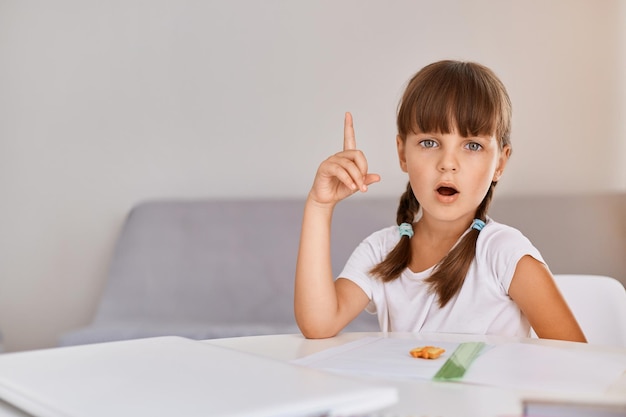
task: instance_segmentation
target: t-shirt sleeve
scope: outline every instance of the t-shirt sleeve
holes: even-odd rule
[[[538,249],[518,230],[514,228],[497,224],[500,227],[485,228],[480,232],[479,239],[483,242],[477,242],[477,257],[485,259],[487,264],[492,268],[492,273],[498,278],[503,289],[507,294],[519,260],[526,255],[529,255],[541,262],[546,264]]]
[[[371,301],[373,300],[374,287],[379,282],[369,272],[373,267],[382,261],[391,248],[396,244],[399,239],[395,239],[395,243],[390,237],[397,235],[392,232],[397,229],[397,225],[374,233],[362,241],[352,253],[338,277],[348,279],[352,281],[362,289]]]
[[[346,263],[338,278],[344,278],[354,282],[356,284],[365,292],[371,301],[373,290],[369,273],[368,273],[371,268],[377,264],[374,249],[369,238],[362,241],[353,252]]]

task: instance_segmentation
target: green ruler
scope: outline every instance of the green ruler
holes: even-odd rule
[[[452,380],[457,380],[463,377],[466,371],[485,346],[485,343],[481,342],[469,342],[465,343],[461,343],[433,377],[433,380],[443,381]]]

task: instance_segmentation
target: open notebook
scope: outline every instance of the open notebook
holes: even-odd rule
[[[153,338],[6,354],[0,355],[0,399],[38,417],[182,416],[249,417],[349,416],[381,409],[398,401],[396,388],[371,384],[351,378],[335,375],[180,337],[158,337]]]

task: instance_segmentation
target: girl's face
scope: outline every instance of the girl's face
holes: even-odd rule
[[[404,141],[397,136],[397,149],[402,170],[408,173],[412,189],[422,208],[423,219],[462,223],[464,227],[471,222],[479,205],[484,198],[492,182],[500,179],[511,151],[508,146],[501,150],[497,139],[493,136],[463,137],[454,132],[448,134],[434,133],[409,133]]]

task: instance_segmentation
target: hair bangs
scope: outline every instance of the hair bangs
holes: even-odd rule
[[[503,85],[489,69],[478,64],[452,61],[443,61],[427,66],[416,74],[409,82],[399,106],[397,122],[399,135],[405,140],[407,134],[434,132],[446,134],[456,132],[465,137],[484,135],[496,135],[501,147],[509,143],[511,110],[509,98]]]

